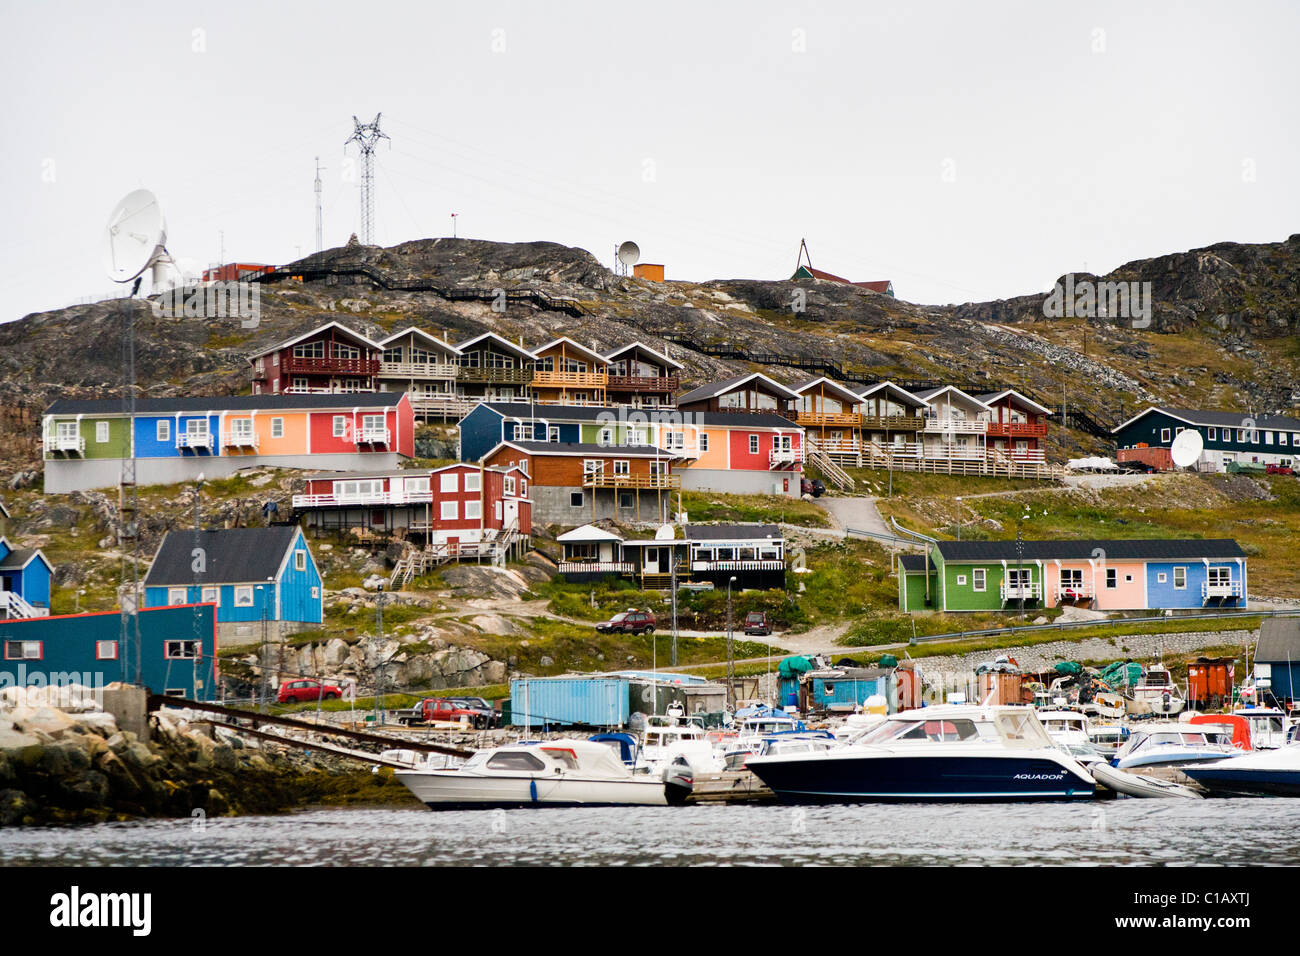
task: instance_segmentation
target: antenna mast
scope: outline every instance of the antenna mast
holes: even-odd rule
[[[361,204],[361,243],[365,245],[373,245],[373,155],[375,147],[380,139],[391,139],[379,129],[381,114],[377,113],[373,122],[363,125],[354,114],[355,131],[344,144],[356,142],[360,150],[362,162]]]
[[[323,251],[322,191],[322,183],[320,175],[321,169],[318,155],[315,159],[316,163],[316,175],[314,183],[315,199],[315,228],[316,252],[319,253]]]

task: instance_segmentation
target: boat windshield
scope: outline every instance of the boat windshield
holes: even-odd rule
[[[927,740],[936,742],[961,741],[980,739],[997,739],[998,735],[992,725],[986,722],[977,723],[965,718],[951,719],[919,720],[890,720],[864,734],[857,742],[871,744],[893,741],[914,741]]]

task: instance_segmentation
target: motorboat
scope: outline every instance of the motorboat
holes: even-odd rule
[[[1133,728],[1127,742],[1117,752],[1112,765],[1122,770],[1158,767],[1182,767],[1200,762],[1218,760],[1241,753],[1232,743],[1232,734],[1229,728],[1206,724],[1159,722]]]
[[[1144,774],[1131,773],[1104,764],[1089,766],[1089,772],[1099,784],[1117,793],[1140,798],[1201,798],[1202,794],[1191,788],[1175,782]]]
[[[1088,717],[1079,711],[1065,710],[1040,710],[1037,715],[1048,735],[1056,742],[1063,745],[1090,745],[1089,722]]]
[[[654,772],[663,771],[679,759],[685,760],[696,773],[714,772],[722,768],[721,762],[715,753],[714,744],[700,717],[675,713],[664,715],[651,715],[646,718],[646,725],[640,739],[640,762]]]
[[[1184,769],[1184,773],[1214,796],[1277,796],[1300,797],[1300,745],[1293,744],[1288,746],[1249,753],[1211,763],[1206,763]]]
[[[1251,706],[1234,709],[1231,715],[1243,718],[1250,725],[1250,738],[1253,749],[1276,749],[1286,745],[1291,722],[1286,712],[1275,708]]]
[[[840,743],[832,733],[824,731],[798,731],[785,733],[779,733],[745,742],[737,742],[723,757],[725,770],[747,769],[748,760],[752,757],[779,754],[805,753],[828,750]]]
[[[1155,664],[1146,670],[1141,679],[1132,687],[1130,700],[1127,705],[1128,714],[1135,716],[1158,715],[1174,715],[1182,711],[1186,704],[1185,700],[1167,668],[1160,664]]]
[[[1080,763],[1053,743],[1030,706],[948,704],[897,713],[856,737],[829,749],[798,753],[762,755],[748,759],[747,766],[785,803],[838,803],[933,800],[954,801],[1026,800],[1091,798],[1096,790],[1094,780]]]
[[[1130,733],[1129,725],[1117,723],[1101,724],[1091,723],[1089,733],[1090,743],[1101,752],[1113,756],[1127,740]]]
[[[393,775],[430,809],[560,806],[629,805],[662,806],[682,803],[692,790],[693,778],[686,764],[671,765],[662,772],[637,772],[623,763],[609,743],[580,739],[560,739],[551,741],[520,743],[480,751],[456,769],[398,771]]]

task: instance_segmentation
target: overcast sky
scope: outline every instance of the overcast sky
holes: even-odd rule
[[[106,290],[98,246],[108,213],[120,196],[143,185],[156,191],[167,217],[170,252],[201,266],[224,259],[281,263],[314,251],[314,156],[322,159],[326,247],[342,244],[360,223],[355,151],[344,151],[354,113],[367,122],[379,111],[391,140],[377,152],[376,241],[383,245],[450,233],[454,211],[460,236],[505,241],[550,240],[586,248],[610,265],[616,242],[635,238],[647,262],[662,262],[668,279],[789,278],[803,237],[817,267],[857,280],[892,278],[900,298],[927,303],[979,301],[1046,289],[1067,270],[1104,272],[1127,261],[1222,241],[1275,242],[1300,229],[1300,130],[1294,107],[1300,84],[1300,6],[1293,3],[793,2],[528,3],[24,2],[0,0],[5,41],[0,73],[6,131],[0,164],[2,322]]]

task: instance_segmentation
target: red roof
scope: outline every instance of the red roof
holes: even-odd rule
[[[880,293],[889,293],[892,285],[891,280],[886,280],[859,282],[854,282],[839,276],[807,266],[802,266],[813,278],[833,282],[852,285]]]

